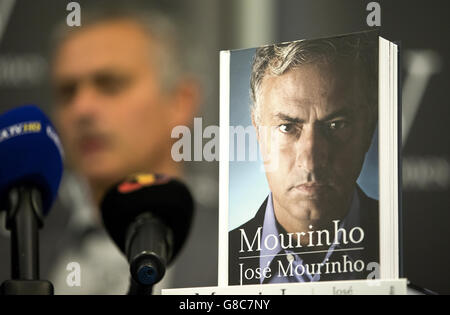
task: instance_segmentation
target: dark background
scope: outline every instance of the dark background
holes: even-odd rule
[[[403,135],[403,230],[404,274],[412,283],[439,293],[450,294],[450,242],[449,181],[450,173],[449,150],[449,133],[446,127],[450,124],[448,93],[450,70],[449,16],[450,8],[449,2],[444,0],[425,1],[421,0],[377,1],[381,6],[381,32],[388,39],[401,41],[403,52],[403,98],[404,126],[412,125]],[[180,32],[188,32],[191,43],[197,49],[196,59],[193,63],[205,89],[203,110],[197,115],[203,117],[203,126],[218,125],[219,83],[219,49],[246,48],[276,42],[334,35],[370,29],[366,23],[368,0],[342,0],[338,1],[312,0],[170,0],[156,1],[131,1],[147,7],[155,7],[172,13],[189,25]],[[0,40],[0,112],[25,103],[34,103],[49,111],[51,104],[48,81],[48,41],[52,27],[58,22],[64,21],[67,14],[66,5],[71,1],[57,0],[0,0]],[[218,211],[218,163],[192,162],[186,166],[196,182],[194,193],[200,201]],[[119,1],[78,1],[82,9],[94,5],[108,6]]]

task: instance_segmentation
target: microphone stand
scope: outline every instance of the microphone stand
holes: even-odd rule
[[[148,296],[153,294],[153,285],[144,285],[140,284],[137,282],[131,277],[130,278],[130,283],[129,290],[127,294],[128,295],[147,296]]]
[[[146,213],[139,216],[129,228],[127,232],[126,243],[126,252],[130,265],[130,283],[128,295],[152,295],[153,291],[153,286],[163,278],[166,268],[166,264],[171,254],[169,250],[173,241],[172,233],[163,222],[149,213]],[[158,254],[147,249],[147,247],[157,250]]]
[[[42,203],[40,193],[37,189],[26,186],[19,186],[21,187],[11,189],[8,197],[6,209],[7,213],[6,228],[11,231],[11,272],[12,280],[8,280],[3,283],[1,287],[1,295],[54,295],[53,285],[48,281],[40,280],[39,269],[39,230],[43,225]]]

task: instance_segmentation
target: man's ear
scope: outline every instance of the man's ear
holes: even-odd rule
[[[369,110],[366,109],[365,114],[365,121],[366,119],[368,125],[367,128],[365,138],[365,148],[364,152],[366,153],[369,151],[376,129],[377,131],[378,119],[378,115],[376,112],[372,112],[370,111],[374,108],[378,109],[378,104],[373,105],[369,104],[368,108]]]
[[[173,90],[172,101],[172,105],[170,110],[171,114],[171,121],[173,127],[181,125],[187,126],[191,125],[195,116],[199,109],[199,106],[201,102],[201,97],[200,86],[197,80],[191,78],[187,78],[181,80]]]
[[[371,122],[371,124],[367,133],[365,147],[365,152],[366,154],[369,150],[371,146],[372,141],[376,130],[377,124],[377,122],[375,121],[373,122]]]

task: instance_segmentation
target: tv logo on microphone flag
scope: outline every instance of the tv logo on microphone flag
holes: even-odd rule
[[[22,135],[32,133],[38,133],[42,130],[41,123],[38,121],[30,121],[32,122],[21,123],[10,126],[0,130],[0,142],[2,142],[11,138]]]
[[[130,176],[122,183],[118,187],[118,192],[123,193],[129,193],[140,189],[144,187],[155,185],[159,185],[167,183],[171,179],[169,176],[157,174],[151,174],[139,173]]]

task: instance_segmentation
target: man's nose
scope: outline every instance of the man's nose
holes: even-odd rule
[[[301,168],[307,172],[315,172],[325,168],[328,161],[328,152],[329,150],[327,141],[325,137],[318,126],[308,125],[303,127],[301,134],[295,145],[296,149],[296,160],[297,166]]]
[[[96,90],[90,85],[85,83],[80,86],[77,91],[72,100],[72,113],[77,120],[82,120],[91,119],[95,117],[98,113],[98,105],[99,99]]]

